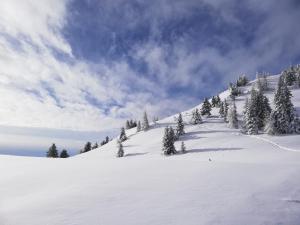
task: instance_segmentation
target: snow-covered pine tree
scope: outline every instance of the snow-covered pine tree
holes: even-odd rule
[[[220,105],[219,114],[220,117],[223,118],[225,113],[224,110],[224,102],[221,101]]]
[[[282,72],[282,75],[284,78],[285,83],[289,86],[291,86],[295,83],[296,79],[296,72],[294,67],[292,65],[289,69]]]
[[[185,133],[184,129],[184,125],[182,117],[182,116],[181,112],[178,117],[176,131],[177,138],[178,137],[184,134]]]
[[[91,142],[87,142],[84,147],[83,151],[84,153],[92,150],[92,146]]]
[[[268,98],[267,97],[263,95],[262,89],[260,89],[257,93],[256,100],[255,98],[256,103],[255,103],[257,111],[258,121],[258,129],[260,130],[264,128],[266,124],[268,119],[271,112],[271,109]]]
[[[294,108],[292,103],[291,100],[292,95],[285,81],[284,76],[280,76],[278,83],[277,89],[275,93],[274,101],[275,107],[274,112],[275,116],[274,117],[275,121],[274,122],[274,127],[275,131],[272,133],[277,134],[286,134],[291,133],[294,131],[292,126],[294,119]]]
[[[172,128],[166,127],[165,130],[163,140],[163,146],[162,150],[164,155],[167,155],[176,154],[176,150],[174,144],[175,140],[175,136],[174,131]]]
[[[143,117],[142,130],[147,131],[149,128],[149,124],[147,114],[145,110]]]
[[[246,76],[245,75],[241,75],[238,79],[236,83],[237,85],[237,87],[246,86],[248,82],[248,80]]]
[[[125,126],[126,129],[130,129],[131,127],[130,122],[131,121],[127,120]]]
[[[216,107],[217,103],[216,97],[214,96],[213,96],[211,101],[211,105],[212,107]]]
[[[47,157],[52,158],[58,158],[58,152],[55,144],[53,143],[49,149],[46,155]]]
[[[256,106],[257,100],[257,91],[253,88],[252,87],[251,94],[251,95],[246,108],[245,119],[244,123],[245,125],[245,130],[247,134],[258,134],[258,126],[259,120],[258,122],[257,108],[257,104]]]
[[[142,122],[138,121],[137,126],[137,132],[140,132],[141,130],[141,123]]]
[[[182,154],[186,153],[186,148],[184,143],[182,140],[181,145],[181,152]]]
[[[201,111],[201,115],[206,115],[210,116],[211,115],[210,111],[211,113],[211,105],[207,98],[205,98],[203,103],[202,106]]]
[[[300,119],[298,115],[299,114],[296,114],[294,120],[292,124],[294,131],[296,134],[300,134]]]
[[[220,107],[221,100],[218,94],[216,97],[216,107]]]
[[[197,107],[196,109],[192,111],[192,116],[191,123],[195,125],[195,124],[199,124],[202,123],[202,119],[199,111]]]
[[[118,144],[118,148],[117,157],[123,157],[124,155],[124,151],[123,146],[121,141],[119,141]]]
[[[237,113],[235,101],[233,101],[229,108],[227,118],[229,127],[233,129],[237,129],[238,127],[238,122]]]
[[[245,133],[247,132],[246,119],[247,121],[247,112],[249,105],[249,101],[247,97],[246,97],[244,106],[243,110],[242,114],[243,113],[242,129],[242,132]]]
[[[69,156],[69,155],[66,149],[63,149],[60,154],[60,158],[68,158]]]
[[[277,116],[275,111],[273,110],[272,110],[268,120],[268,123],[266,124],[265,131],[268,133],[266,134],[272,135],[276,135],[278,134],[277,123]]]
[[[126,140],[127,140],[127,138],[124,127],[122,127],[121,130],[119,137],[120,142],[122,142]]]
[[[92,150],[98,148],[99,147],[97,142],[92,146]]]
[[[227,122],[227,115],[228,113],[229,105],[226,100],[225,98],[223,103],[224,113],[224,121]]]

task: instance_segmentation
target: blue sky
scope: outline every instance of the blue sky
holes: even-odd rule
[[[296,0],[277,1],[273,0],[260,1],[256,0],[243,1],[233,0],[157,0],[150,1],[138,0],[54,0],[48,1],[30,0],[2,0],[0,7],[0,127],[24,128],[23,134],[36,139],[36,129],[47,138],[39,148],[43,149],[57,138],[78,140],[74,132],[90,134],[93,140],[100,139],[108,133],[112,135],[128,118],[139,119],[145,109],[151,117],[156,116],[163,117],[191,107],[201,102],[204,97],[209,97],[225,89],[228,83],[243,73],[254,79],[256,72],[278,73],[288,65],[299,63],[300,55],[300,31],[298,23],[300,19],[300,3]],[[0,142],[0,149],[6,148],[4,144]]]

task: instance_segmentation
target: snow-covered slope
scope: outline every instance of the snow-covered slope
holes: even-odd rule
[[[128,131],[129,140],[123,143],[126,157],[120,158],[115,157],[117,149],[115,140],[93,151],[67,159],[58,159],[0,156],[0,224],[7,225],[86,225],[110,225],[123,224],[138,225],[145,224],[158,225],[176,224],[180,225],[219,224],[233,225],[248,224],[285,224],[295,225],[300,224],[300,137],[295,135],[272,137],[266,135],[248,136],[241,134],[238,130],[230,129],[217,116],[217,110],[213,110],[213,117],[205,119],[205,123],[198,125],[185,125],[186,134],[175,144],[179,150],[181,140],[185,141],[188,153],[166,157],[161,155],[162,138],[165,125],[175,125],[173,116],[160,121],[148,131],[136,133],[134,129]],[[294,89],[293,94],[293,102],[299,112],[300,104],[300,89]],[[236,99],[238,112],[241,113],[246,93]],[[184,120],[189,121],[191,110],[183,112]],[[273,76],[268,79],[276,84],[278,77]],[[227,91],[219,95],[223,98],[228,96]],[[248,92],[250,85],[244,89],[244,93]],[[270,90],[268,97],[274,96]]]

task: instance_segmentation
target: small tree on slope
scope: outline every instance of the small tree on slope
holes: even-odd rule
[[[137,126],[137,132],[140,132],[141,130],[141,125],[140,121],[138,121]]]
[[[239,128],[238,127],[238,123],[237,112],[235,102],[234,100],[233,102],[230,106],[228,113],[228,119],[229,127],[235,129]]]
[[[201,115],[206,115],[210,116],[211,115],[210,111],[211,113],[211,105],[208,100],[209,99],[205,98],[203,103],[202,106],[201,111]]]
[[[293,127],[295,117],[294,114],[294,109],[293,105],[291,101],[291,93],[288,88],[283,76],[281,76],[279,80],[277,88],[274,99],[275,108],[272,112],[272,116],[270,118],[268,126],[268,133],[273,135],[278,134],[284,134],[293,133],[294,131],[294,127]]]
[[[121,130],[119,137],[120,142],[122,142],[126,140],[127,140],[127,138],[124,127],[122,127]]]
[[[63,149],[60,154],[60,158],[68,158],[69,156],[69,155],[67,151],[68,150]]]
[[[193,110],[192,115],[191,123],[195,125],[196,124],[198,124],[202,123],[202,119],[198,109],[196,108],[197,109]]]
[[[257,105],[256,106],[257,99],[257,92],[253,87],[251,91],[251,96],[247,104],[244,117],[245,121],[244,120],[246,134],[247,133],[250,134],[257,134],[258,132],[258,124]]]
[[[226,100],[226,98],[223,103],[224,115],[224,121],[227,122],[227,117],[229,106]]]
[[[47,157],[54,158],[58,158],[58,152],[55,144],[53,143],[51,147],[49,149],[46,155]]]
[[[181,145],[181,153],[186,153],[186,148],[184,142],[182,140]]]
[[[184,129],[184,125],[182,117],[182,115],[180,112],[177,122],[176,134],[178,138],[179,136],[184,134],[185,133]]]
[[[147,131],[149,128],[149,124],[147,114],[145,110],[143,117],[142,130]]]
[[[117,157],[123,157],[124,155],[124,151],[123,147],[122,142],[119,141],[118,144],[118,148]]]
[[[163,146],[162,150],[164,155],[167,155],[176,154],[176,150],[174,144],[175,139],[173,135],[174,135],[174,132],[171,131],[174,129],[167,127],[166,126],[164,133],[163,142]]]

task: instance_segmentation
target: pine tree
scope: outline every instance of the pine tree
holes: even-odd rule
[[[118,144],[118,148],[117,157],[123,157],[124,155],[124,151],[123,147],[122,142],[119,141]]]
[[[60,158],[68,158],[69,156],[69,155],[67,151],[68,150],[63,149],[60,154]]]
[[[265,96],[263,94],[262,90],[260,90],[257,92],[256,99],[254,99],[256,107],[258,120],[258,129],[260,130],[264,128],[271,112],[271,109],[268,98]]]
[[[109,137],[107,135],[105,139],[105,143],[106,145],[109,141]]]
[[[124,127],[122,127],[121,130],[119,137],[120,142],[122,142],[126,140],[127,140],[127,138]]]
[[[224,110],[224,102],[221,101],[220,105],[219,114],[220,117],[223,118],[225,113]]]
[[[174,135],[175,136],[174,132],[172,128],[166,127],[165,130],[163,140],[163,146],[162,150],[164,155],[167,155],[176,154],[176,150],[174,145],[175,139]]]
[[[211,101],[211,105],[212,107],[216,107],[217,103],[217,100],[215,96],[213,96]]]
[[[223,103],[224,113],[224,121],[227,122],[227,118],[229,106],[225,98]]]
[[[137,126],[137,132],[140,132],[141,130],[141,125],[140,121],[138,121]]]
[[[177,122],[176,134],[177,136],[178,137],[184,134],[185,133],[184,129],[184,125],[182,117],[182,115],[180,112]]]
[[[195,125],[195,124],[199,124],[202,123],[202,119],[198,109],[196,107],[196,109],[192,111],[192,116],[191,123]]]
[[[184,142],[182,140],[181,145],[181,153],[184,153],[182,154],[186,153],[186,148]]]
[[[92,146],[91,142],[87,142],[84,147],[83,151],[82,152],[84,153],[92,150]]]
[[[142,126],[142,130],[147,131],[149,128],[149,124],[147,115],[146,110],[144,113]]]
[[[125,126],[126,129],[130,129],[131,127],[130,123],[127,119]]]
[[[92,146],[92,150],[93,150],[99,147],[97,142]]]
[[[58,152],[55,144],[53,143],[51,147],[49,149],[46,155],[47,157],[54,158],[58,158]]]
[[[282,75],[284,79],[284,82],[288,85],[286,86],[291,86],[295,83],[297,78],[296,76],[296,72],[293,66],[292,67],[285,71],[283,71]]]
[[[209,99],[205,98],[203,103],[202,106],[201,111],[201,115],[206,115],[210,116],[211,115],[210,111],[211,113],[211,105],[208,100]]]
[[[238,121],[237,114],[236,105],[234,101],[233,102],[230,107],[228,111],[228,120],[227,118],[229,125],[229,127],[233,129],[237,129],[238,127]]]
[[[256,106],[257,100],[257,92],[253,87],[251,91],[251,96],[248,102],[244,118],[245,118],[244,125],[245,123],[245,131],[249,134],[258,134],[258,129],[259,119],[257,113],[257,104]]]
[[[293,129],[292,125],[294,120],[294,108],[292,103],[291,100],[292,95],[285,82],[283,76],[280,76],[277,89],[275,93],[274,102],[275,106],[273,119],[275,119],[275,121],[273,121],[274,125],[274,134],[285,134],[292,133]]]
[[[220,107],[221,100],[218,94],[216,97],[216,107]]]

